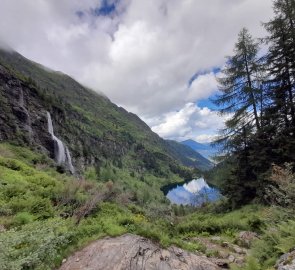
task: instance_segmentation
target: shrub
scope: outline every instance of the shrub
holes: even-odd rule
[[[9,270],[38,269],[51,270],[55,265],[55,263],[63,249],[70,243],[71,233],[66,230],[66,222],[60,219],[52,219],[54,220],[40,221],[31,223],[23,226],[21,230],[10,230],[0,234],[0,264],[2,270]]]
[[[292,165],[288,163],[285,163],[284,167],[279,166],[274,164],[272,165],[271,174],[269,178],[269,184],[265,188],[265,192],[264,199],[269,203],[273,205],[279,205],[285,207],[295,207],[295,176],[292,171]]]
[[[33,215],[27,212],[19,212],[21,213],[17,213],[14,218],[13,223],[13,224],[17,226],[22,225],[23,225],[33,222],[35,218]]]

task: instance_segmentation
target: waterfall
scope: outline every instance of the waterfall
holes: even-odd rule
[[[54,132],[52,120],[51,116],[49,112],[47,112],[48,127],[48,131],[52,138],[54,142],[54,153],[56,162],[60,165],[62,164],[66,164],[69,170],[73,175],[75,171],[75,170],[72,164],[72,161],[69,149],[64,144],[59,138],[54,135]]]
[[[64,148],[66,149],[66,155],[68,167],[71,173],[74,174],[75,172],[74,166],[73,166],[70,153],[68,147]]]

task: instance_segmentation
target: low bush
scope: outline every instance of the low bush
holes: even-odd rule
[[[32,222],[37,218],[35,216],[27,212],[20,212],[16,214],[13,220],[13,225],[16,226],[24,225]]]
[[[59,219],[51,219],[53,220],[38,221],[22,226],[22,230],[11,230],[4,233],[0,233],[0,264],[2,270],[44,269],[52,269],[58,259],[62,259],[59,256],[62,249],[69,245],[72,233],[67,230],[66,221]]]

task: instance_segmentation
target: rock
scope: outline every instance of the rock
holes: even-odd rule
[[[65,263],[61,266],[59,270],[95,270],[123,270],[127,269],[138,270],[140,269],[145,270],[170,270],[174,269],[191,270],[215,270],[220,269],[217,265],[211,262],[208,258],[199,256],[195,254],[183,250],[176,247],[172,247],[167,249],[162,249],[156,244],[149,240],[139,236],[128,234],[115,238],[106,238],[96,241],[69,257]]]
[[[243,257],[239,257],[235,259],[235,263],[240,266],[244,265],[245,261],[245,258]]]
[[[3,226],[5,225],[0,224],[0,233],[3,232],[7,231],[5,230],[7,229]]]
[[[221,246],[224,247],[228,248],[229,246],[230,248],[230,243],[228,242],[222,242]]]
[[[63,259],[62,262],[63,265],[67,260],[68,259]]]
[[[212,238],[211,236],[211,240],[214,242],[220,242],[221,241],[221,237],[217,236],[213,236]]]
[[[220,250],[219,253],[220,258],[225,259],[229,257],[229,252],[228,251]]]
[[[250,248],[251,244],[254,240],[258,239],[258,234],[254,232],[248,231],[243,231],[239,233],[237,240],[238,245],[243,246],[249,248]]]
[[[232,245],[232,247],[231,247],[234,252],[238,254],[246,254],[246,250],[236,245]]]
[[[235,261],[236,258],[232,255],[229,255],[228,259],[230,263],[236,262]]]
[[[295,270],[295,250],[293,250],[293,251],[286,254],[282,255],[275,266],[277,270]]]
[[[225,259],[211,258],[210,257],[210,261],[215,264],[221,268],[225,269],[229,269],[230,268],[229,263],[229,261]]]

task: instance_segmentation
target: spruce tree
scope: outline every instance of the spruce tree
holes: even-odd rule
[[[220,114],[229,114],[230,118],[226,122],[226,127],[220,139],[225,144],[231,155],[230,160],[235,160],[231,176],[224,180],[227,182],[223,185],[222,192],[230,198],[233,207],[237,206],[250,201],[256,196],[256,178],[251,161],[251,144],[254,135],[262,129],[263,103],[263,71],[260,59],[258,55],[259,51],[259,47],[250,34],[247,29],[243,28],[239,34],[237,43],[235,44],[234,55],[227,58],[227,62],[225,67],[222,71],[222,76],[218,78],[220,94],[214,101],[220,107]]]
[[[274,0],[274,9],[275,17],[263,25],[269,33],[265,40],[269,48],[266,56],[267,62],[267,67],[269,76],[268,85],[268,94],[272,100],[266,112],[265,116],[268,122],[268,127],[271,132],[267,132],[272,139],[271,144],[273,154],[269,158],[274,164],[281,165],[285,162],[294,162],[295,158],[295,28],[295,0]]]
[[[230,57],[227,57],[227,62],[225,67],[222,71],[222,77],[218,78],[220,94],[214,101],[217,106],[221,107],[220,112],[222,114],[233,114],[227,122],[226,120],[225,138],[229,147],[234,149],[235,148],[245,147],[247,144],[249,132],[253,130],[260,130],[261,126],[261,122],[262,86],[262,81],[260,60],[258,56],[259,47],[257,42],[254,41],[246,28],[243,28],[239,34],[237,43],[235,44],[234,55]]]
[[[267,55],[267,60],[269,75],[269,95],[272,96],[274,110],[271,110],[276,113],[272,116],[277,120],[275,122],[279,132],[283,130],[289,130],[289,134],[294,132],[295,118],[295,105],[294,101],[295,95],[295,17],[295,0],[275,0],[274,5],[275,17],[270,21],[264,25],[269,34],[265,39],[266,42],[269,46],[269,51]]]

